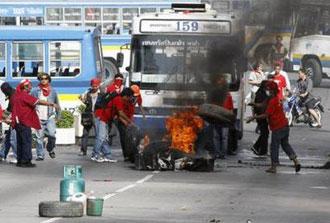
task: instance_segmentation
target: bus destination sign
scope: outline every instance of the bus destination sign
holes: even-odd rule
[[[221,21],[201,20],[155,20],[145,19],[141,20],[140,27],[140,32],[143,33],[191,33],[222,34],[230,34],[231,30],[231,26],[230,21],[226,21],[220,20]]]

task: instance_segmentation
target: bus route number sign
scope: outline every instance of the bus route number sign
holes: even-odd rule
[[[159,19],[161,20],[141,19],[140,29],[141,33],[194,33],[217,34],[230,34],[231,28],[230,21],[225,21],[195,20],[165,20]]]

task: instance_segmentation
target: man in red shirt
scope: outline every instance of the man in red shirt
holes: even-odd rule
[[[91,159],[97,162],[117,162],[116,160],[112,159],[111,154],[111,149],[109,144],[108,129],[114,119],[118,118],[127,124],[133,123],[123,112],[124,108],[123,104],[120,94],[108,102],[106,108],[100,108],[95,110],[95,120],[96,136],[95,143]],[[101,151],[104,157],[100,156]]]
[[[52,106],[58,108],[56,104],[41,100],[30,95],[29,93],[32,87],[31,82],[25,78],[17,87],[17,93],[14,94],[10,100],[10,102],[12,105],[12,127],[15,128],[17,136],[17,167],[35,167],[35,164],[31,163],[32,157],[32,137],[31,128],[37,129],[41,129],[39,118],[36,111],[36,105]]]
[[[297,156],[295,152],[289,143],[289,132],[288,121],[285,116],[283,109],[282,104],[278,97],[278,86],[275,82],[271,81],[266,84],[266,92],[269,96],[270,99],[268,101],[266,110],[264,114],[256,115],[248,118],[247,122],[251,122],[252,120],[257,119],[267,118],[269,125],[271,132],[272,130],[271,145],[271,167],[265,171],[271,173],[276,173],[276,168],[279,164],[279,148],[281,144],[283,150],[294,163],[296,173],[300,171],[301,166],[298,160],[297,161]]]
[[[277,82],[278,90],[277,97],[281,100],[283,100],[285,94],[286,88],[287,90],[287,85],[285,77],[280,73],[281,69],[281,66],[278,64],[275,65],[275,70],[274,77],[272,79],[276,84]]]

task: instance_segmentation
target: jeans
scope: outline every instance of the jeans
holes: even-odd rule
[[[32,132],[30,127],[25,126],[21,124],[17,124],[15,127],[17,139],[17,162],[20,163],[27,163],[31,162],[32,158]]]
[[[205,127],[198,133],[197,138],[195,143],[196,153],[196,158],[207,157],[205,156],[209,155],[213,158],[217,157],[216,156],[215,152],[214,137],[214,128],[212,124],[207,124],[209,123],[205,122]]]
[[[268,140],[269,136],[268,121],[265,119],[257,119],[257,123],[260,130],[260,134],[257,140],[253,146],[257,151],[258,151],[259,155],[266,155],[268,150]]]
[[[218,156],[225,156],[226,152],[228,148],[228,134],[229,130],[228,127],[224,127],[218,124],[212,124],[213,130],[213,138],[215,149],[215,155]]]
[[[53,152],[55,145],[56,137],[55,139],[56,126],[55,119],[53,118],[51,118],[47,120],[40,120],[41,127],[42,128],[36,131],[37,141],[36,152],[38,157],[44,157],[44,137],[46,136],[48,137],[47,148],[46,148],[48,152]]]
[[[295,159],[297,157],[295,152],[289,143],[289,128],[287,125],[286,127],[273,131],[272,130],[271,141],[271,157],[272,165],[278,165],[279,163],[279,148],[281,144],[282,148],[291,160]]]
[[[105,157],[110,159],[111,157],[111,149],[108,140],[108,127],[107,123],[103,122],[103,121],[96,117],[95,119],[95,123],[96,135],[95,143],[92,154],[92,157],[99,157],[101,152],[104,156]]]
[[[5,138],[5,140],[0,151],[0,157],[6,159],[10,149],[11,147],[15,158],[17,157],[17,144],[16,133],[15,129],[14,129],[10,127],[7,132]]]

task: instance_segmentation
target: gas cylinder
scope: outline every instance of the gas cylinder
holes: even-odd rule
[[[60,185],[60,201],[68,201],[74,194],[79,193],[84,193],[85,191],[85,182],[83,178],[82,177],[82,167],[79,165],[65,165],[64,168],[64,179],[61,180]]]

